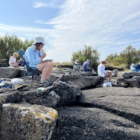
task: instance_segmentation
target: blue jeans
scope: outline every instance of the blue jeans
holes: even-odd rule
[[[87,70],[83,70],[86,71],[92,71],[92,69],[85,69]]]

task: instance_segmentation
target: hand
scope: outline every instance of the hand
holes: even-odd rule
[[[41,60],[45,58],[46,57],[46,53],[43,53],[42,58],[41,56]]]

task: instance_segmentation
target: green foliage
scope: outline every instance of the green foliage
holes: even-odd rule
[[[5,37],[0,37],[0,59],[7,59],[7,65],[9,61],[9,58],[14,54],[12,53],[16,52],[18,53],[20,49],[23,49],[25,51],[28,47],[32,45],[33,41],[30,41],[26,39],[27,40],[23,41],[20,39],[15,35],[10,36],[8,35],[3,36]],[[19,57],[16,59],[19,59],[20,55]]]
[[[130,45],[127,47],[126,48],[126,49],[118,55],[116,54],[114,55],[112,54],[107,57],[106,60],[107,63],[112,63],[116,66],[123,64],[131,65],[132,63],[136,63],[140,61],[140,50],[137,50]]]
[[[86,61],[87,61],[88,58],[89,60],[90,58],[91,62],[90,66],[93,67],[97,67],[99,59],[99,54],[97,50],[96,49],[92,49],[92,47],[90,46],[86,47],[88,46],[85,46],[84,50],[79,50],[78,52],[74,52],[72,55],[71,61],[73,64],[74,60],[74,59],[78,59],[79,63],[82,64]]]

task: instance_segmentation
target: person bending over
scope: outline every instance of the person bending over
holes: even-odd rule
[[[104,61],[102,61],[100,65],[98,67],[98,75],[101,77],[105,77],[103,78],[108,77],[109,77],[109,81],[113,80],[112,79],[112,73],[108,72],[110,71],[105,71],[105,66],[106,62]]]
[[[9,65],[12,67],[17,67],[18,66],[18,62],[16,62],[16,58],[18,57],[18,52],[17,54],[16,52],[12,54],[14,55],[10,57],[9,61]]]
[[[94,73],[94,70],[89,67],[90,62],[89,58],[87,61],[83,63],[83,70],[86,71],[90,71]]]
[[[54,63],[52,62],[54,61],[50,61],[40,62],[46,57],[46,53],[42,53],[41,50],[44,47],[45,43],[44,38],[42,37],[36,37],[35,39],[35,43],[34,41],[33,46],[28,47],[28,48],[25,53],[25,58],[28,63],[29,61],[29,66],[31,67],[35,67],[40,71],[42,71],[41,81],[40,82],[40,86],[48,86],[52,84],[52,83],[49,79],[49,77],[52,71]]]

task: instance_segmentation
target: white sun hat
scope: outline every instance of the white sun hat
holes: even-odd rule
[[[45,41],[43,37],[36,37],[35,39],[35,43],[34,41],[33,45],[37,43],[43,43],[45,46]]]

